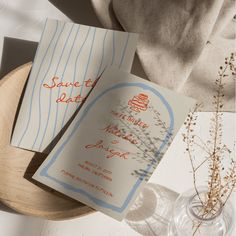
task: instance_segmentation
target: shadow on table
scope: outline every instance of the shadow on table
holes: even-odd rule
[[[8,207],[0,202],[0,211],[4,211],[10,213],[17,214],[21,214],[19,213],[18,213],[12,209]]]
[[[91,1],[85,0],[87,1],[81,0],[66,0],[68,1],[62,0],[49,0],[49,1],[69,18],[74,22],[77,23],[81,24],[90,25],[98,27],[102,27],[102,26],[97,17],[94,11],[92,6]]]
[[[4,37],[3,49],[0,70],[0,79],[12,70],[19,66],[28,62],[33,61],[34,57],[37,47],[38,43],[30,41],[14,38],[8,37]],[[95,26],[98,27],[102,27],[101,23],[98,20],[92,6],[90,1],[74,0],[70,0],[66,1],[62,0],[50,0],[51,3],[71,19],[73,22],[82,24]],[[132,73],[141,77],[147,79],[147,78],[137,55],[135,55],[134,61],[132,69]]]
[[[102,24],[100,23],[96,15],[92,6],[91,1],[79,0],[66,0],[68,1],[62,0],[49,0],[52,4],[65,14],[68,18],[70,18],[73,22],[81,24],[90,25],[97,27],[101,27],[103,28]],[[138,57],[136,53],[134,59],[134,60],[132,68],[132,73],[145,79],[148,79],[145,73]]]
[[[0,69],[0,78],[4,77],[7,73],[21,65],[31,61],[33,61],[34,57],[37,47],[38,43],[30,41],[13,38],[8,37],[4,37],[3,49],[2,53],[2,57]]]
[[[158,236],[167,235],[168,229],[168,225],[171,215],[173,205],[178,195],[177,193],[158,184],[148,183],[142,190],[139,194],[134,203],[130,209],[125,219],[126,223],[134,230],[142,235],[147,236]]]

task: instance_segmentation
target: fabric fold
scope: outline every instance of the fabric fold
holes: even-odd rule
[[[166,87],[192,97],[203,103],[203,111],[212,111],[213,109],[211,102],[215,91],[214,82],[217,77],[219,67],[223,64],[225,58],[235,51],[235,33],[232,21],[234,12],[234,1],[230,0],[223,1],[221,0],[213,1],[205,0],[201,1],[191,0],[192,1],[180,0],[176,1],[170,0],[152,0],[148,1],[140,0],[132,0],[128,1],[122,0],[92,0],[95,11],[102,24],[106,27],[118,29],[122,29],[140,34],[137,50],[138,55],[145,72],[150,80],[157,83],[162,86]],[[231,77],[225,81],[225,102],[224,111],[235,111],[234,103],[235,95],[235,80]]]

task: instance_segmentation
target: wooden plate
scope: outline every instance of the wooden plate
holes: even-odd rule
[[[76,217],[93,212],[93,210],[87,206],[81,203],[71,199],[44,186],[37,183],[31,178],[36,170],[46,157],[45,154],[37,153],[17,148],[10,146],[10,139],[15,115],[22,92],[24,86],[31,68],[31,62],[16,69],[0,80],[0,201],[11,208],[23,214],[42,217],[47,219],[58,220]]]

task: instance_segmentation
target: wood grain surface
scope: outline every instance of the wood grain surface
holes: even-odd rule
[[[2,203],[19,212],[27,215],[31,215],[53,220],[59,220],[77,217],[93,212],[91,208],[81,203],[67,197],[35,181],[31,178],[36,170],[46,157],[46,155],[41,153],[37,153],[10,146],[10,140],[16,113],[19,105],[22,92],[32,65],[31,63],[27,63],[11,72],[0,81],[0,200]]]

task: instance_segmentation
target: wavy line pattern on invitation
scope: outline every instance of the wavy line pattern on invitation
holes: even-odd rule
[[[39,149],[40,151],[45,137],[49,121],[51,108],[52,90],[50,90],[50,94],[49,103],[50,104],[47,118],[45,128],[43,133],[43,137],[42,137],[39,147]],[[61,55],[57,65],[57,68],[54,74],[55,75],[57,75],[58,68],[61,61],[64,50],[64,48],[61,53]],[[73,45],[74,47],[74,45],[79,33],[80,27],[78,27],[77,30],[76,34],[74,38]]]
[[[62,92],[65,87],[55,85],[60,83],[69,82],[73,84],[77,81],[82,85],[77,87],[72,86],[67,88],[66,94],[66,98],[73,98],[78,93],[82,98],[87,96],[90,89],[84,86],[87,79],[94,81],[100,76],[107,66],[116,64],[117,66],[130,68],[130,60],[127,54],[128,65],[122,62],[127,58],[125,54],[128,46],[129,38],[129,34],[110,30],[70,23],[65,23],[55,20],[47,20],[44,27],[36,54],[29,80],[30,90],[26,91],[28,93],[27,107],[24,108],[24,119],[21,126],[17,127],[20,133],[14,136],[12,143],[17,146],[38,151],[43,151],[53,140],[57,136],[59,132],[74,113],[81,103],[57,102],[53,104],[54,98],[59,98]],[[55,87],[49,88],[48,93],[42,89],[44,83],[53,83]],[[80,31],[80,37],[76,40],[75,32]],[[55,77],[59,78],[56,83],[51,79]]]
[[[112,50],[113,48],[112,53],[112,58],[111,65],[113,65],[115,56],[115,33],[113,30],[113,34],[111,35],[113,35],[112,40]]]
[[[128,34],[130,33],[128,33],[124,47],[122,54],[122,55],[119,65],[119,69],[121,67],[123,62],[127,47],[130,35]]]
[[[91,27],[89,27],[89,28],[86,35],[84,40],[79,50],[76,60],[77,61],[85,44],[87,41],[89,33],[90,33]],[[53,139],[55,138],[57,125],[58,121],[58,104],[57,102],[56,109],[56,115],[54,124],[53,133]],[[65,67],[61,80],[62,81],[64,77],[64,74],[69,60],[69,56],[66,64]],[[58,97],[60,93],[60,87],[58,91]],[[70,53],[71,55],[71,50]]]
[[[88,67],[91,56],[92,50],[93,52],[93,47],[95,39],[96,32],[96,28],[94,28],[94,32],[93,36],[92,43],[90,50],[89,57],[87,64],[86,71],[84,77],[84,79],[82,83],[81,92],[83,87],[83,82],[84,82]],[[64,127],[65,119],[66,117],[69,104],[66,104],[66,109],[65,109],[62,121],[61,129],[62,128]],[[73,93],[74,87],[72,87],[70,91],[70,94],[69,96],[70,98]],[[75,81],[75,75],[74,73],[73,82],[74,83]]]
[[[42,80],[41,79],[39,90],[38,101],[39,113],[38,111],[39,117],[39,122],[37,131],[34,142],[32,146],[32,149],[34,149],[36,142],[38,138],[41,126],[42,114],[41,116],[42,111],[41,106],[42,108],[41,101],[41,93],[43,84],[48,75],[50,69],[52,64],[53,59],[55,55],[55,52],[57,48],[60,37],[63,31],[64,27],[62,27],[61,31],[60,31],[58,36],[55,41],[55,44],[53,48],[52,53],[50,60],[50,61],[47,68]],[[51,105],[51,99],[49,102],[49,108]]]
[[[56,21],[56,27],[53,33],[53,35],[49,42],[48,46],[41,61],[39,68],[35,77],[35,79],[31,95],[31,97],[29,109],[29,113],[27,121],[26,126],[21,137],[19,141],[18,146],[20,146],[23,139],[28,129],[30,122],[32,111],[32,107],[34,95],[34,93],[37,82],[38,77],[42,67],[44,61],[46,57],[52,42],[57,30],[58,25],[58,21]],[[47,22],[46,20],[45,26],[42,37],[40,41],[40,43],[43,39],[45,31],[46,33],[46,28]],[[37,57],[38,55],[38,51],[42,50],[41,49],[40,46],[37,51]]]

